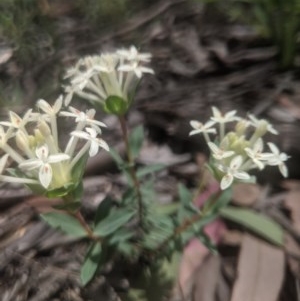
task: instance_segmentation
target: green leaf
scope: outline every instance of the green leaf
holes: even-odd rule
[[[214,203],[215,194],[214,194],[209,202],[207,202],[207,206],[209,206],[211,211],[214,212],[216,212],[222,208],[226,207],[228,205],[232,198],[232,191],[231,187],[221,192],[221,194],[215,202]],[[214,202],[211,206],[211,202],[212,202]]]
[[[87,161],[89,157],[89,155],[87,151],[78,161],[72,169],[72,179],[74,183],[76,183],[81,182],[83,175],[85,171]]]
[[[101,262],[101,254],[102,248],[100,242],[94,242],[90,247],[86,255],[82,266],[80,275],[81,281],[84,286],[91,280],[92,280]]]
[[[283,245],[283,230],[280,225],[268,217],[248,209],[243,209],[229,206],[220,210],[220,214],[223,218],[227,219],[244,226],[250,230],[274,244],[281,246]]]
[[[51,226],[59,229],[63,232],[69,235],[76,237],[83,237],[87,236],[87,234],[77,219],[69,215],[62,213],[55,212],[51,212],[49,213],[43,214],[41,215],[42,219],[46,222]]]
[[[139,157],[137,156],[139,155],[144,139],[144,131],[143,126],[139,126],[132,130],[132,131],[129,138],[129,143],[131,151],[133,158]]]
[[[104,111],[107,113],[118,115],[124,115],[128,109],[128,105],[126,101],[122,98],[118,96],[114,95],[110,95],[105,101],[104,107]]]
[[[100,222],[105,218],[107,217],[110,211],[111,210],[114,203],[114,200],[108,196],[103,200],[101,202],[98,207],[96,211],[94,222],[95,226],[96,225]]]
[[[155,165],[151,165],[140,168],[137,171],[137,177],[140,178],[141,178],[147,175],[164,169],[165,167],[165,165],[163,164],[153,164]]]
[[[179,189],[178,187],[179,194],[179,198],[181,203],[187,205],[191,204],[193,199],[193,197],[191,193],[183,184],[179,184]]]
[[[107,236],[114,232],[118,229],[124,225],[134,216],[135,212],[131,210],[127,209],[117,209],[113,211],[112,211],[108,216],[99,223],[96,226],[94,230],[94,234],[98,236],[103,237]]]
[[[125,164],[124,160],[122,158],[119,154],[114,148],[110,147],[109,152],[112,157],[119,167],[121,170],[121,166],[124,166]]]

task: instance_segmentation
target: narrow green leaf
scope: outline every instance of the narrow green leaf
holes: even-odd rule
[[[137,172],[137,177],[140,178],[141,178],[149,174],[159,171],[163,170],[165,167],[165,165],[161,164],[157,164],[153,165],[145,166],[143,167],[138,169]]]
[[[132,130],[130,137],[129,138],[129,142],[131,150],[132,155],[135,159],[139,154],[144,140],[144,130],[142,126],[139,126]]]
[[[110,211],[111,210],[114,203],[114,200],[110,197],[109,196],[102,200],[98,207],[96,211],[94,222],[95,226],[96,225],[100,222],[105,218],[107,217]]]
[[[218,199],[217,199],[211,207],[210,209],[212,212],[216,212],[222,208],[226,207],[228,205],[232,198],[232,191],[231,187],[223,191],[222,192]],[[214,196],[212,196],[212,201],[214,198]],[[208,205],[209,206],[210,206],[209,202]]]
[[[78,221],[78,220],[71,216],[63,213],[54,212],[50,212],[50,213],[43,214],[41,215],[42,219],[46,222],[51,226],[58,229],[67,234],[76,237],[83,237],[87,236],[86,232]]]
[[[183,184],[179,184],[179,188],[178,189],[179,193],[179,197],[182,204],[189,205],[192,201],[193,197],[191,193]]]
[[[89,157],[89,155],[87,151],[78,161],[72,169],[72,179],[74,183],[82,182],[81,181],[81,180],[85,171],[87,161]]]
[[[125,209],[118,209],[113,211],[108,215],[108,216],[99,223],[96,226],[94,230],[94,234],[98,236],[103,237],[107,236],[114,232],[118,229],[124,225],[134,216],[135,212],[131,210]]]
[[[112,157],[119,167],[119,169],[121,165],[122,167],[125,163],[121,156],[119,154],[114,148],[110,147],[109,152]]]
[[[93,242],[86,255],[82,266],[80,275],[81,281],[84,286],[93,278],[99,266],[101,255],[102,248],[100,242]]]
[[[224,218],[232,221],[244,226],[250,230],[274,244],[281,246],[283,245],[283,230],[280,225],[268,217],[248,209],[244,209],[228,206],[220,210],[220,215]]]

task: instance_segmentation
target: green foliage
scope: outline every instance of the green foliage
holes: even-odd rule
[[[42,219],[46,222],[51,226],[60,230],[66,234],[79,238],[88,236],[87,235],[87,234],[82,226],[77,219],[69,215],[64,213],[54,212],[50,212],[41,215]]]
[[[131,153],[134,159],[137,158],[140,152],[144,139],[144,130],[142,126],[139,126],[132,130],[132,131],[129,137],[129,142],[131,149]]]
[[[92,280],[96,273],[101,263],[101,258],[102,250],[101,243],[99,242],[93,242],[90,247],[85,257],[81,270],[80,276],[82,284],[85,285],[91,281],[89,280]]]
[[[129,293],[125,295],[121,295],[122,300],[127,301],[160,301],[167,300],[170,295],[172,289],[177,278],[181,254],[176,252],[175,251],[169,260],[165,258],[160,260],[153,264],[149,267],[144,268],[136,273],[136,279],[133,279]]]
[[[135,215],[135,211],[132,210],[128,208],[123,208],[121,209],[117,208],[113,210],[112,209],[108,216],[103,219],[98,223],[95,226],[94,230],[94,234],[98,236],[103,237],[107,236],[111,234],[123,226]]]
[[[162,170],[165,169],[166,166],[162,164],[152,164],[154,165],[150,165],[142,167],[137,170],[137,176],[138,178],[142,178],[148,175]]]
[[[220,210],[220,215],[224,218],[230,220],[243,226],[272,243],[282,247],[283,244],[283,230],[280,225],[268,217],[262,214],[260,214],[248,209],[237,208],[229,206]]]
[[[35,59],[42,57],[42,53],[46,51],[46,52],[53,47],[53,41],[52,37],[53,33],[53,27],[47,16],[43,15],[35,0],[29,0],[25,1],[21,0],[2,0],[0,4],[0,36],[5,36],[14,47],[16,56],[22,64],[27,65]]]

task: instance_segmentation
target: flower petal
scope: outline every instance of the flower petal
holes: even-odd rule
[[[62,153],[57,154],[51,155],[48,158],[48,162],[51,163],[55,163],[70,159],[70,156],[66,154]]]
[[[50,165],[51,164],[45,163],[47,164],[42,165],[39,171],[39,180],[43,187],[47,189],[49,186],[51,182],[52,178],[52,169]]]
[[[233,180],[233,176],[231,174],[227,174],[225,175],[224,175],[221,181],[220,186],[222,190],[224,190],[230,186],[232,184]]]

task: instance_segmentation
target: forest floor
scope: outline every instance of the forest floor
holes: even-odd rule
[[[181,272],[192,276],[188,282],[189,300],[202,301],[300,301],[300,149],[299,138],[300,100],[299,67],[287,72],[278,72],[276,57],[276,49],[262,38],[249,26],[229,22],[203,5],[182,0],[166,1],[162,0],[141,11],[122,24],[99,35],[88,29],[66,10],[57,14],[54,18],[62,27],[60,39],[65,42],[61,49],[50,54],[29,70],[21,69],[16,62],[11,48],[3,48],[0,57],[0,76],[9,82],[18,81],[22,87],[24,99],[21,104],[17,102],[8,107],[20,113],[33,103],[33,99],[37,94],[50,101],[56,94],[40,88],[41,83],[51,78],[51,88],[59,89],[60,66],[68,66],[76,61],[81,55],[97,53],[135,44],[143,51],[153,53],[152,65],[156,76],[147,76],[141,85],[134,108],[128,116],[131,127],[143,123],[148,133],[138,164],[161,163],[167,164],[168,170],[157,175],[155,186],[161,202],[172,202],[177,196],[177,186],[181,181],[193,189],[197,187],[207,155],[207,148],[199,137],[189,137],[189,120],[207,121],[213,105],[225,112],[235,108],[243,117],[249,112],[271,121],[280,134],[273,139],[291,158],[287,163],[289,170],[289,179],[283,180],[278,172],[267,171],[258,176],[258,184],[240,184],[235,186],[232,201],[234,205],[253,209],[268,215],[279,223],[285,230],[285,248],[278,248],[253,235],[233,223],[223,223],[210,229],[211,236],[218,244],[218,255],[212,255],[204,247],[191,254],[186,253],[182,260]],[[0,184],[0,299],[4,301],[54,301],[58,300],[79,301],[118,300],[118,292],[128,289],[128,281],[124,278],[111,277],[106,270],[94,283],[85,288],[80,285],[79,272],[86,247],[86,241],[66,237],[50,228],[38,218],[38,214],[47,211],[51,203],[43,198],[35,196],[18,185]],[[92,216],[98,203],[110,194],[118,195],[124,184],[123,178],[108,155],[101,153],[89,162],[84,181],[85,192],[83,202],[83,212],[88,218]],[[102,115],[102,121],[109,125],[109,130],[104,132],[104,138],[121,152],[125,150],[120,140],[120,131],[115,119]]]

